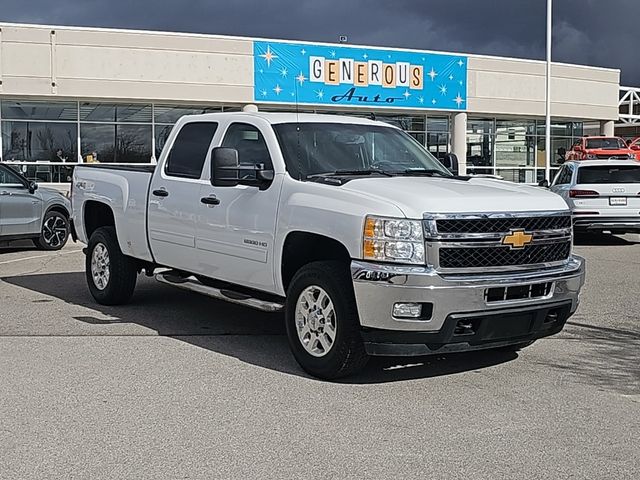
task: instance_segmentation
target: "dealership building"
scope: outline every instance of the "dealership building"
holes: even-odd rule
[[[531,60],[343,44],[326,44],[194,34],[0,23],[0,159],[39,182],[66,183],[74,165],[80,162],[155,163],[171,129],[180,115],[239,110],[246,104],[257,104],[260,110],[311,112],[368,116],[400,126],[439,157],[450,151],[458,155],[462,173],[499,175],[515,182],[534,182],[545,176],[545,62]],[[554,63],[551,70],[552,170],[558,166],[560,148],[569,149],[577,137],[596,131],[611,136],[619,119],[620,89],[618,70]]]

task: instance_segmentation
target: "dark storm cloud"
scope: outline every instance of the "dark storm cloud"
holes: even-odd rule
[[[321,0],[307,1],[273,0],[182,1],[136,0],[123,1],[67,0],[1,0],[0,5],[0,20],[33,23],[129,28],[224,34],[318,41],[336,41],[339,34],[348,34],[350,43],[403,47],[543,59],[545,54],[545,0]],[[554,61],[594,65],[622,69],[622,84],[640,85],[640,64],[637,52],[640,35],[640,0],[554,0]]]

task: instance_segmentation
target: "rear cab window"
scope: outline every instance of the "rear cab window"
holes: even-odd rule
[[[602,184],[625,183],[640,183],[640,165],[624,165],[612,166],[604,165],[602,166],[586,166],[579,168],[577,182],[579,184]]]
[[[166,175],[184,178],[197,179],[201,177],[204,164],[214,135],[218,127],[218,123],[214,122],[192,122],[184,125],[178,133],[169,153],[164,169]]]

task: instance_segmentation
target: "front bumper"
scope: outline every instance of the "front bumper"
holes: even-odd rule
[[[610,230],[630,232],[640,232],[640,215],[634,217],[612,216],[597,216],[599,215],[587,216],[577,215],[573,217],[573,225],[575,229],[592,230]]]
[[[369,353],[379,355],[418,355],[446,351],[456,351],[488,348],[522,342],[556,333],[562,329],[566,320],[577,309],[579,293],[585,279],[585,262],[581,257],[573,256],[560,267],[521,272],[490,274],[443,275],[428,267],[414,266],[402,266],[352,261],[351,270],[363,337]],[[550,293],[542,297],[500,301],[488,301],[486,294],[488,288],[540,284],[551,283]],[[422,319],[397,319],[392,316],[393,305],[398,302],[421,303],[430,307],[430,315]],[[460,320],[471,323],[473,327],[466,336],[454,333]]]

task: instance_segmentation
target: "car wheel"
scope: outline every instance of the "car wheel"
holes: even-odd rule
[[[354,374],[365,366],[368,359],[360,333],[360,326],[352,284],[347,267],[339,262],[313,262],[300,269],[296,274],[289,285],[285,310],[285,318],[287,334],[292,353],[299,364],[306,372],[323,379],[334,379]]]
[[[36,247],[43,250],[58,250],[62,249],[68,240],[69,232],[69,221],[67,216],[63,213],[56,211],[50,211],[45,214],[40,235],[34,242]]]
[[[97,302],[104,305],[117,305],[127,303],[133,295],[137,278],[137,266],[135,261],[121,252],[114,227],[101,227],[92,234],[87,248],[85,269],[88,286],[92,295]]]

